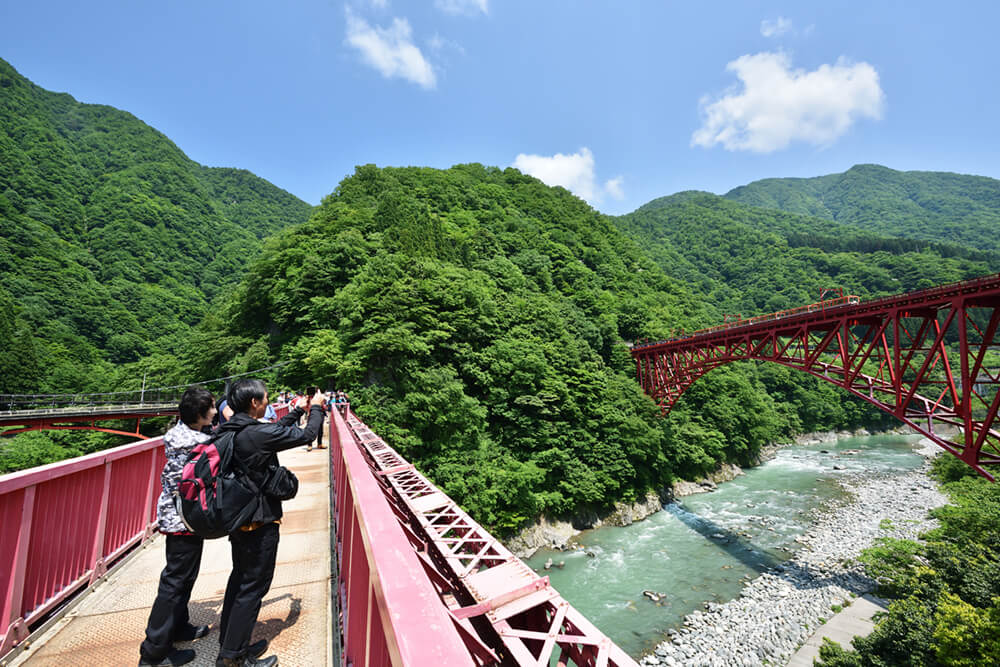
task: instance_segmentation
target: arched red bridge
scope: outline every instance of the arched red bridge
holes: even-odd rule
[[[666,414],[689,387],[706,373],[724,364],[746,360],[769,361],[800,370],[838,386],[893,415],[992,480],[1000,460],[1000,432],[996,429],[1000,395],[1000,341],[996,335],[1000,318],[1000,276],[996,275],[858,303],[839,302],[806,312],[783,312],[713,328],[684,337],[632,347],[637,376],[644,391],[660,404]],[[944,425],[961,428],[963,436],[956,443],[941,433]]]

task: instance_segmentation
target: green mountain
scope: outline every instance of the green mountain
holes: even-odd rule
[[[877,165],[857,165],[843,173],[811,178],[788,178],[760,180],[734,189],[725,195],[727,199],[758,207],[781,210],[831,220],[842,225],[859,228],[883,235],[944,242],[996,252],[1000,247],[1000,180],[983,177],[941,172],[901,172]]]
[[[489,528],[510,532],[539,515],[588,512],[712,470],[722,461],[752,464],[765,444],[804,431],[893,424],[893,419],[807,375],[772,364],[732,364],[713,371],[688,390],[666,419],[638,387],[627,343],[722,322],[723,314],[753,315],[808,303],[833,286],[867,298],[972,277],[1000,269],[998,180],[860,166],[835,176],[758,181],[721,196],[692,191],[657,199],[624,217],[603,216],[569,193],[516,171],[472,164],[447,169],[360,167],[315,209],[244,170],[204,168],[190,160],[167,138],[125,112],[41,90],[0,62],[0,392],[104,390],[133,384],[144,372],[158,385],[288,363],[265,376],[273,389],[317,383],[350,390],[353,407],[381,435]],[[964,478],[965,465],[947,456],[939,467],[959,508],[937,510],[941,525],[926,547],[885,540],[862,558],[887,594],[902,598],[868,640],[854,642],[871,664],[898,664],[911,655],[935,655],[942,664],[989,664],[998,617],[997,486]],[[30,433],[0,440],[0,474],[105,447],[111,442],[105,434]],[[827,645],[823,665],[862,665],[862,658]]]
[[[663,486],[676,477],[702,474],[724,460],[751,463],[764,444],[795,431],[880,422],[883,417],[807,377],[788,379],[785,369],[740,365],[717,370],[697,384],[666,420],[639,390],[626,343],[641,337],[665,337],[672,328],[704,325],[718,320],[712,289],[736,290],[720,279],[698,280],[694,259],[684,259],[689,270],[668,272],[634,239],[616,229],[616,220],[598,213],[562,188],[552,188],[518,172],[471,164],[445,169],[361,167],[325,199],[307,224],[272,236],[226,307],[189,347],[193,374],[207,376],[252,365],[288,361],[274,384],[317,383],[350,389],[355,408],[368,423],[486,525],[510,530],[543,512],[557,514],[592,509]],[[704,264],[723,261],[725,250],[704,243]]]
[[[1000,270],[1000,255],[937,242],[881,236],[863,229],[838,225],[828,220],[745,205],[709,193],[687,192],[654,200],[634,212],[616,219],[616,225],[642,247],[666,274],[689,285],[713,305],[713,321],[721,321],[723,314],[757,314],[775,311],[816,301],[823,289],[839,287],[852,294],[871,297],[924,288]]]
[[[128,113],[106,106],[77,103],[71,96],[42,90],[0,59],[0,257],[0,350],[18,349],[19,362],[0,365],[0,392],[107,390],[117,385],[114,366],[134,361],[144,355],[176,347],[189,329],[207,314],[210,300],[239,279],[248,260],[258,254],[263,236],[307,219],[311,206],[244,170],[207,168],[188,159],[169,139]]]

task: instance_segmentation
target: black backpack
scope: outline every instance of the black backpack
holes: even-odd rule
[[[193,534],[208,539],[219,538],[235,532],[242,526],[250,523],[260,504],[260,490],[251,478],[246,466],[235,453],[235,431],[225,431],[206,442],[196,445],[188,456],[174,497],[176,510],[184,523]]]

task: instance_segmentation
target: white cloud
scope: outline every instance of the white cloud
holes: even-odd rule
[[[764,53],[745,55],[727,64],[727,69],[735,73],[742,83],[742,89],[734,89],[714,100],[706,96],[700,102],[704,124],[692,134],[691,144],[708,148],[721,143],[727,150],[748,150],[758,152],[770,152],[785,148],[795,140],[825,147],[844,134],[858,118],[881,119],[886,100],[876,70],[868,63],[851,63],[842,57],[833,65],[825,64],[813,71],[794,70],[786,53]]]
[[[576,195],[592,204],[598,204],[605,192],[619,200],[624,198],[623,177],[619,176],[606,182],[603,188],[597,184],[595,173],[595,161],[589,148],[583,147],[577,153],[566,155],[559,153],[553,156],[518,154],[512,166],[524,173],[531,175],[551,186],[562,186]]]
[[[624,200],[625,196],[623,186],[624,180],[624,176],[618,176],[605,182],[604,188],[611,197],[619,201]]]
[[[390,27],[384,28],[370,25],[362,18],[357,16],[348,7],[346,11],[347,27],[346,41],[349,45],[357,49],[365,62],[379,71],[387,78],[400,77],[417,84],[429,90],[436,86],[436,77],[433,69],[420,50],[412,41],[412,32],[409,22],[404,18],[394,18]]]
[[[433,51],[438,52],[447,49],[452,50],[461,55],[465,55],[465,49],[458,43],[441,37],[441,36],[437,33],[427,40],[428,47]]]
[[[488,14],[488,0],[435,0],[434,4],[437,9],[449,14],[470,16],[480,12],[484,14]]]
[[[384,9],[388,7],[388,0],[370,0],[370,4],[374,7],[378,9]]]
[[[765,37],[777,37],[786,33],[792,30],[792,20],[780,16],[774,21],[766,19],[761,21],[760,30],[761,34]]]

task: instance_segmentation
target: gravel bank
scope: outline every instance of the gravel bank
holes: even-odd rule
[[[850,495],[848,500],[824,509],[811,529],[797,540],[804,546],[789,561],[751,580],[744,586],[741,597],[724,604],[707,603],[705,611],[697,611],[685,617],[682,628],[668,632],[672,637],[640,660],[640,664],[727,667],[735,665],[784,665],[800,645],[808,639],[820,623],[832,615],[831,605],[842,605],[852,597],[873,590],[874,584],[852,560],[879,537],[914,538],[934,525],[926,517],[928,510],[946,503],[946,498],[926,475],[927,462],[920,470],[904,474],[884,475],[862,474],[844,478],[842,485]],[[932,443],[921,440],[920,453],[929,456],[939,451]]]

